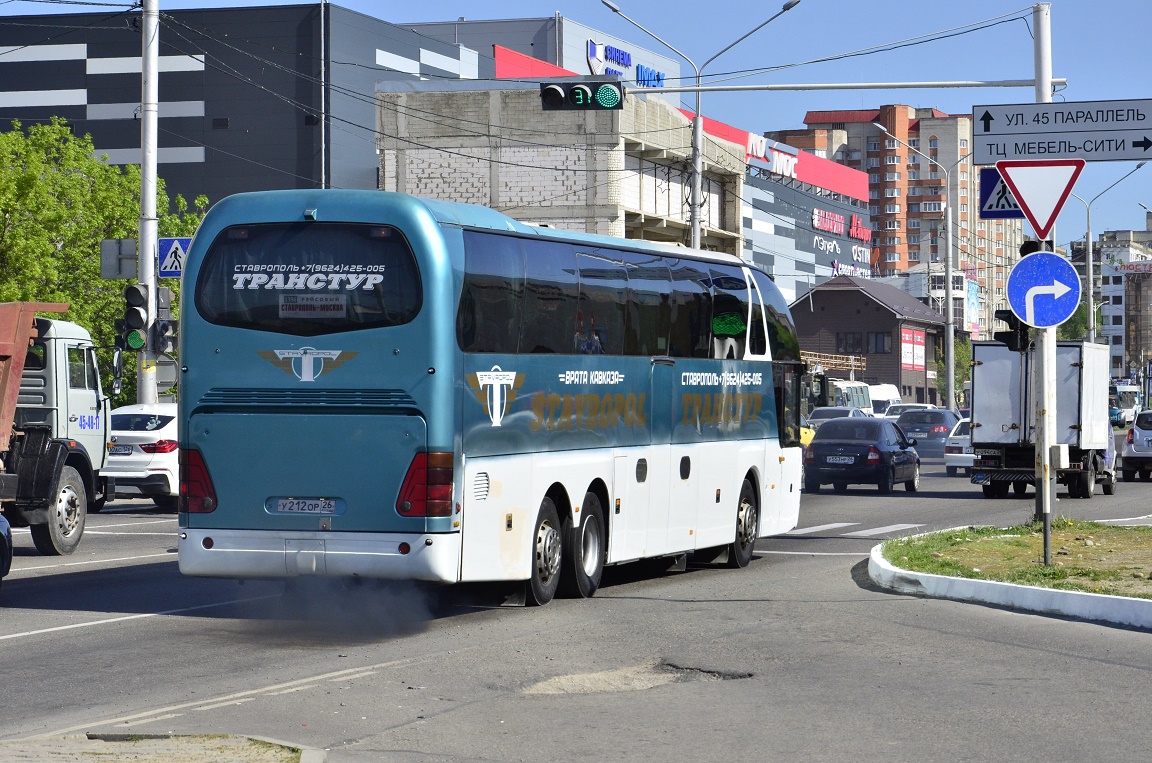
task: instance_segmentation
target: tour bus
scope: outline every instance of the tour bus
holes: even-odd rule
[[[181,317],[179,566],[184,575],[236,578],[355,577],[436,581],[522,581],[526,602],[545,605],[556,594],[591,597],[606,566],[652,557],[694,558],[744,567],[758,538],[790,531],[798,520],[802,456],[799,437],[800,348],[786,301],[766,273],[730,255],[529,226],[483,207],[373,191],[310,190],[240,194],[222,200],[206,215],[186,255]]]

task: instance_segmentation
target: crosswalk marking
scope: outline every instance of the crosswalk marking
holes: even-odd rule
[[[893,525],[848,533],[844,533],[842,537],[870,537],[893,532],[897,532],[916,528],[924,526],[919,524],[898,524]]]
[[[810,534],[829,530],[858,525],[860,523],[833,523],[805,528],[798,528],[784,534],[789,535],[795,535]]]

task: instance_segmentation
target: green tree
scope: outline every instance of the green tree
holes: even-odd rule
[[[936,365],[937,371],[936,384],[939,400],[945,401],[945,407],[959,407],[962,396],[963,382],[968,381],[970,374],[971,352],[971,344],[968,336],[957,333],[955,337],[954,348],[954,389],[958,400],[948,405],[946,399],[946,364],[942,344],[936,358]]]
[[[136,238],[139,224],[140,167],[133,165],[122,167],[110,165],[96,155],[90,136],[75,136],[64,120],[55,117],[50,123],[24,127],[16,121],[9,132],[0,132],[0,302],[17,301],[66,302],[71,308],[60,317],[85,326],[99,346],[105,386],[109,385],[115,320],[122,314],[124,281],[105,280],[100,278],[100,244],[103,239]],[[160,236],[192,235],[208,203],[203,195],[195,200],[193,212],[179,195],[172,204],[160,180],[157,196]],[[119,404],[135,401],[134,375],[128,372],[124,391],[115,402]]]
[[[1084,341],[1087,336],[1087,306],[1082,302],[1070,318],[1058,326],[1056,331],[1057,339],[1061,341]],[[1101,312],[1097,304],[1096,325],[1100,325]]]

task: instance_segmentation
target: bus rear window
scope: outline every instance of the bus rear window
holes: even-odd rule
[[[199,275],[196,292],[196,310],[213,324],[305,336],[406,324],[415,318],[422,305],[422,288],[418,266],[406,239],[393,227],[361,224],[308,222],[235,226],[221,232],[206,253]]]

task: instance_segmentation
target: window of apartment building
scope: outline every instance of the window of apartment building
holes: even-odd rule
[[[889,246],[898,246],[901,242],[901,238],[898,236],[888,236],[885,240],[885,244]]]
[[[892,337],[890,332],[869,332],[867,350],[868,354],[886,354],[892,352]]]
[[[1123,305],[1123,295],[1112,295],[1111,300],[1112,305]]]
[[[879,157],[868,157],[867,162],[867,167],[871,168],[880,167],[880,162]]]
[[[885,262],[900,262],[900,254],[897,252],[887,252],[885,255]]]
[[[901,204],[886,204],[884,210],[886,214],[896,214],[901,212]]]
[[[849,160],[854,160],[859,161],[862,157],[862,152],[858,150],[849,152]]]
[[[897,187],[884,188],[884,196],[889,198],[898,197],[901,195],[901,189]]]
[[[934,149],[938,148],[938,139],[935,137],[931,137],[929,140],[929,148]]]
[[[911,245],[919,245],[921,239],[920,234],[914,234],[910,233],[908,237],[908,243]],[[911,225],[908,227],[912,227]],[[918,254],[917,257],[918,260]]]
[[[885,157],[885,165],[898,165],[902,163],[901,157],[898,155],[889,155]]]
[[[837,151],[834,155],[834,160],[838,162],[845,160],[845,153],[842,151]]]
[[[919,196],[921,193],[921,188],[918,186],[910,186],[908,190],[908,196]]]
[[[922,212],[939,212],[943,211],[943,206],[942,202],[925,202],[920,205]]]
[[[929,172],[929,179],[939,179],[940,176],[938,171],[935,169],[931,169]]]
[[[886,172],[884,180],[890,182],[895,181],[899,181],[901,177],[901,173],[897,172]]]
[[[920,145],[920,138],[911,138],[907,141],[909,145],[914,148],[918,148]]]
[[[897,230],[901,228],[901,221],[897,219],[893,220],[886,220],[884,226],[886,230]]]
[[[908,179],[914,181],[920,179],[920,173],[918,169],[912,169],[908,171]]]
[[[921,220],[917,218],[913,218],[908,220],[908,228],[913,229],[919,229],[921,226]],[[909,212],[919,212],[918,205],[913,205],[909,204]],[[915,209],[912,207],[916,207]]]
[[[836,336],[837,350],[837,354],[862,354],[864,347],[864,334],[861,332],[837,332]]]
[[[1116,285],[1122,285],[1123,283],[1123,276],[1114,276],[1113,279],[1113,284]]]
[[[969,175],[968,171],[964,170],[960,172],[960,179],[962,182],[970,180],[969,179]]]
[[[968,195],[968,190],[967,186],[961,186],[960,189],[959,195],[962,197],[967,197]]]
[[[1003,233],[1003,224],[1001,223],[996,223],[995,226],[995,232],[998,233]]]
[[[965,149],[969,147],[969,141],[965,138],[961,138],[959,142],[960,149]]]
[[[996,287],[995,290],[995,295],[998,297],[1003,297],[1004,293],[1004,289],[1001,287]]]
[[[869,215],[877,215],[880,213],[880,209],[879,205],[869,205]]]
[[[880,193],[879,189],[873,188],[869,190],[869,199],[880,199]]]
[[[1115,345],[1119,345],[1123,344],[1123,338],[1120,334],[1112,337],[1112,343]]]
[[[921,163],[921,157],[917,154],[910,154],[908,158],[908,165],[917,165]]]
[[[1003,256],[996,256],[995,259],[995,264],[999,266],[1001,266],[1004,264],[1004,260]]]
[[[930,237],[930,246],[938,246],[938,237],[934,232]],[[937,261],[936,255],[933,255],[932,260],[933,262]]]
[[[1121,326],[1123,325],[1123,315],[1116,315],[1112,317],[1112,325]]]
[[[869,139],[867,143],[867,151],[878,151],[880,148],[880,144],[879,140],[875,139]]]
[[[889,138],[884,140],[885,149],[896,149],[899,145],[896,139]]]
[[[880,183],[880,173],[869,173],[869,183]]]
[[[960,206],[960,211],[963,212],[968,212],[968,204],[966,203],[961,203]]]

